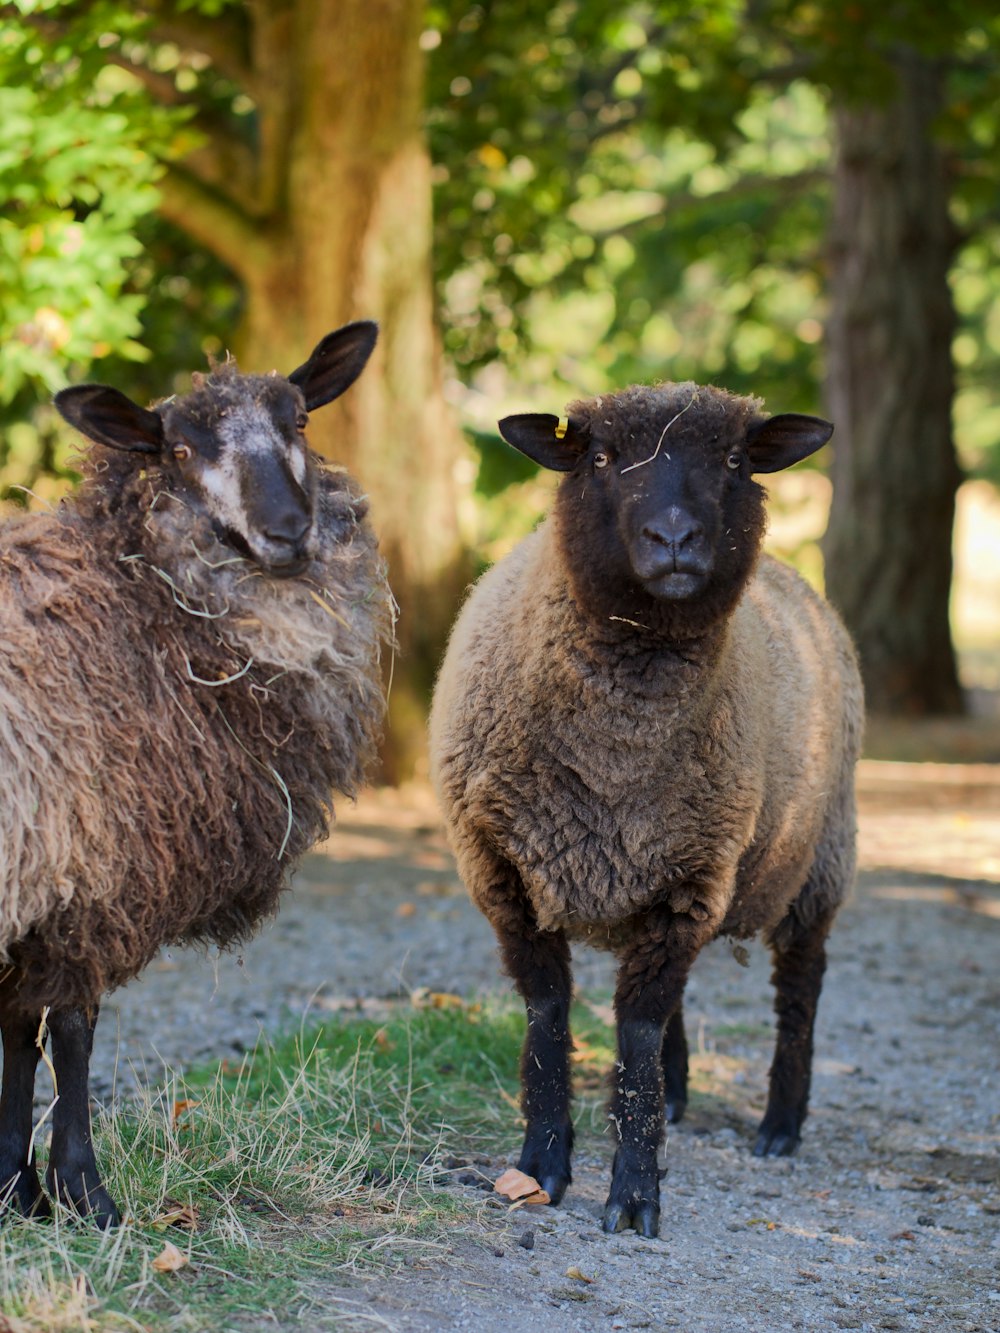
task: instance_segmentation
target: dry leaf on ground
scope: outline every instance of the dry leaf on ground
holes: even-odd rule
[[[566,1276],[586,1283],[591,1284],[595,1281],[594,1277],[586,1275],[578,1266],[574,1265],[567,1269]]]
[[[152,1222],[153,1228],[162,1229],[171,1225],[193,1231],[197,1230],[199,1222],[199,1216],[197,1208],[191,1204],[184,1204],[170,1199],[166,1199],[163,1206],[163,1210]]]
[[[433,991],[426,987],[419,987],[411,993],[411,1002],[414,1008],[449,1009],[466,1009],[470,1007],[462,997],[456,994],[437,991]]]
[[[152,1262],[152,1266],[155,1271],[163,1273],[174,1272],[188,1265],[189,1259],[174,1245],[168,1241],[161,1252]]]
[[[535,1178],[511,1167],[494,1182],[494,1191],[511,1200],[516,1207],[525,1204],[550,1204],[550,1196],[539,1184]]]

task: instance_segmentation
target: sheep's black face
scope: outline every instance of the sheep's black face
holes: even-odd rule
[[[500,423],[505,439],[543,464],[568,473],[556,503],[556,518],[576,596],[593,616],[658,627],[672,633],[697,633],[723,615],[738,598],[756,563],[764,527],[764,493],[751,474],[785,467],[821,447],[833,428],[813,417],[785,416],[763,419],[757,401],[690,384],[667,384],[653,388],[636,387],[610,397],[572,405],[565,425],[549,416],[512,417]]]
[[[153,410],[143,409],[114,389],[91,384],[61,391],[54,401],[64,416],[94,441],[119,450],[157,457],[160,485],[176,499],[210,520],[218,537],[271,576],[291,577],[304,572],[316,551],[315,511],[316,485],[315,466],[305,440],[308,413],[337,397],[358,377],[374,347],[378,329],[371,322],[357,322],[328,335],[317,345],[308,361],[286,378],[274,372],[266,376],[240,374],[233,362],[193,378],[194,388],[187,396],[171,398]]]

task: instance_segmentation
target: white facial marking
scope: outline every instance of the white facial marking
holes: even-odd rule
[[[307,467],[305,450],[302,443],[298,442],[291,447],[290,462],[293,475],[298,483],[304,488],[306,483]]]
[[[216,432],[220,443],[220,457],[216,462],[204,464],[200,474],[201,486],[212,501],[217,519],[244,538],[255,550],[257,545],[244,508],[242,488],[242,476],[254,469],[256,460],[271,455],[285,455],[286,446],[269,413],[257,402],[250,402],[230,409],[220,421]]]
[[[200,470],[199,479],[202,488],[211,501],[214,514],[220,523],[238,533],[246,539],[250,536],[243,506],[240,482],[240,459],[227,449],[217,462],[204,464]]]

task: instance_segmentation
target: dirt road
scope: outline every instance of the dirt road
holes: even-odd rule
[[[668,1135],[661,1238],[607,1237],[598,1228],[612,1152],[599,1123],[581,1125],[575,1179],[561,1208],[509,1212],[471,1184],[455,1184],[483,1202],[478,1227],[462,1230],[435,1260],[423,1255],[401,1275],[368,1279],[337,1293],[399,1333],[460,1329],[539,1333],[555,1330],[655,1329],[724,1330],[842,1329],[1000,1330],[1000,768],[993,766],[866,763],[861,766],[862,868],[857,892],[835,927],[819,1020],[812,1111],[796,1158],[758,1162],[748,1151],[762,1108],[772,1043],[767,951],[754,945],[746,970],[721,943],[698,960],[686,1001],[695,1090],[684,1122]],[[422,985],[463,992],[503,988],[490,931],[463,896],[441,838],[426,790],[373,794],[344,815],[328,851],[310,857],[276,925],[248,949],[244,961],[222,960],[215,967],[183,954],[164,961],[107,1008],[103,1024],[103,1084],[109,1086],[116,1031],[121,1035],[118,1082],[127,1084],[129,1059],[156,1073],[157,1054],[170,1062],[224,1055],[304,1010],[337,1007],[345,996],[381,995]],[[576,977],[583,994],[610,988],[609,963],[600,955],[580,954]],[[457,1179],[478,1171],[485,1183],[517,1157],[513,1125],[509,1155],[454,1171]]]

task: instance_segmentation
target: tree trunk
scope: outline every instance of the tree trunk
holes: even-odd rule
[[[947,276],[957,239],[948,215],[948,188],[943,154],[932,137],[940,102],[940,73],[932,64],[909,53],[894,60],[899,80],[890,100],[881,105],[841,105],[836,112],[838,147],[830,254],[832,304],[829,333],[829,408],[836,427],[832,449],[833,502],[824,547],[827,592],[841,611],[858,645],[870,711],[900,715],[955,713],[963,709],[949,627],[949,599],[955,495],[960,478],[951,432],[953,385],[951,343],[956,320]]]
[[[257,151],[252,210],[235,219],[235,238],[223,237],[219,223],[168,180],[167,212],[234,267],[246,287],[246,316],[233,344],[245,369],[292,371],[326,332],[353,318],[373,318],[380,322],[380,337],[372,362],[343,399],[316,413],[309,426],[309,441],[325,456],[348,467],[372,497],[372,515],[400,607],[399,656],[393,672],[389,732],[384,755],[386,777],[398,778],[410,770],[423,745],[423,719],[433,673],[469,567],[458,532],[455,464],[465,446],[443,400],[441,356],[432,297],[430,163],[422,133],[423,60],[419,45],[423,14],[422,0],[250,0],[249,70],[257,111]]]

